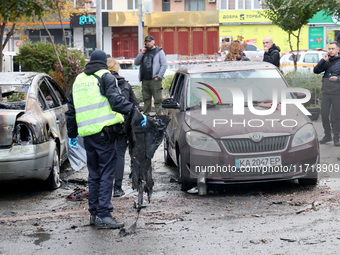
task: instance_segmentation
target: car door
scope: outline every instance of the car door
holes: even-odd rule
[[[178,104],[178,108],[174,109],[168,109],[168,114],[170,118],[170,122],[168,127],[167,133],[169,145],[169,149],[168,151],[172,159],[176,160],[176,142],[179,138],[182,130],[182,125],[185,125],[184,119],[185,115],[184,106],[184,93],[183,93],[185,85],[187,79],[185,74],[181,73],[177,73],[174,78],[174,82],[173,83],[169,93],[171,98]]]
[[[39,87],[48,108],[43,112],[49,116],[51,120],[49,124],[52,131],[59,139],[60,143],[60,148],[61,162],[65,160],[67,156],[66,147],[66,118],[65,113],[67,109],[67,100],[64,94],[57,84],[49,77],[44,77],[40,82]]]

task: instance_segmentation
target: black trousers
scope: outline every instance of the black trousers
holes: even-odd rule
[[[121,188],[122,184],[123,177],[125,164],[125,155],[127,147],[127,137],[124,135],[122,135],[117,138],[115,143],[117,155],[116,165],[115,176],[115,180],[114,187],[117,188]]]
[[[321,111],[322,123],[324,130],[325,135],[331,135],[332,131],[335,137],[339,137],[340,129],[340,94],[332,94],[322,93],[321,106]]]
[[[89,211],[92,215],[96,215],[101,218],[106,217],[112,217],[111,212],[114,210],[111,201],[116,162],[116,148],[114,143],[110,142],[107,132],[103,131],[97,134],[85,137],[84,138],[84,144],[87,156],[87,165],[89,173],[88,179],[89,193],[88,199],[89,205]]]

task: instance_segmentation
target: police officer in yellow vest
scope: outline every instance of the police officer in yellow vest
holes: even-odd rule
[[[88,202],[89,200],[90,225],[94,225],[104,228],[119,228],[125,225],[116,221],[112,216],[113,207],[111,201],[116,161],[115,138],[114,125],[124,120],[122,114],[130,114],[134,109],[132,103],[128,101],[120,94],[120,90],[114,77],[107,69],[107,57],[105,51],[97,50],[91,54],[91,58],[89,62],[86,66],[84,72],[78,75],[71,90],[68,105],[69,109],[66,114],[69,140],[69,145],[76,149],[77,147],[77,135],[84,137],[84,144],[87,156],[87,165],[89,173],[88,179],[89,191]],[[142,117],[142,125],[146,125],[146,116]]]

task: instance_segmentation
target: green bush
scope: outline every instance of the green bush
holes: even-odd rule
[[[307,103],[304,105],[307,107],[320,107],[321,98],[322,76],[323,75],[319,75],[307,72],[290,72],[284,75],[289,85],[289,86],[293,87],[302,88],[308,89],[311,93],[311,100]]]
[[[167,94],[168,95],[172,81],[174,77],[174,73],[173,75],[169,75],[165,76],[164,77],[162,81],[163,92],[163,96],[164,98]]]
[[[43,72],[48,74],[56,80],[66,93],[70,90],[77,74],[85,65],[85,56],[78,50],[69,50],[69,62],[66,57],[65,45],[56,45],[57,50],[62,64],[64,68],[65,80],[62,73],[58,60],[51,43],[35,42],[36,43],[29,42],[25,42],[19,49],[19,53],[16,58],[16,62],[21,65],[21,70],[26,71]]]

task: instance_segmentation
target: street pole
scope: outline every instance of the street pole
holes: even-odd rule
[[[102,50],[102,13],[101,0],[96,0],[96,49],[98,50]]]
[[[138,0],[138,19],[139,17],[138,22],[138,44],[140,50],[143,46],[143,26],[142,21],[143,23],[142,5],[142,0]]]

